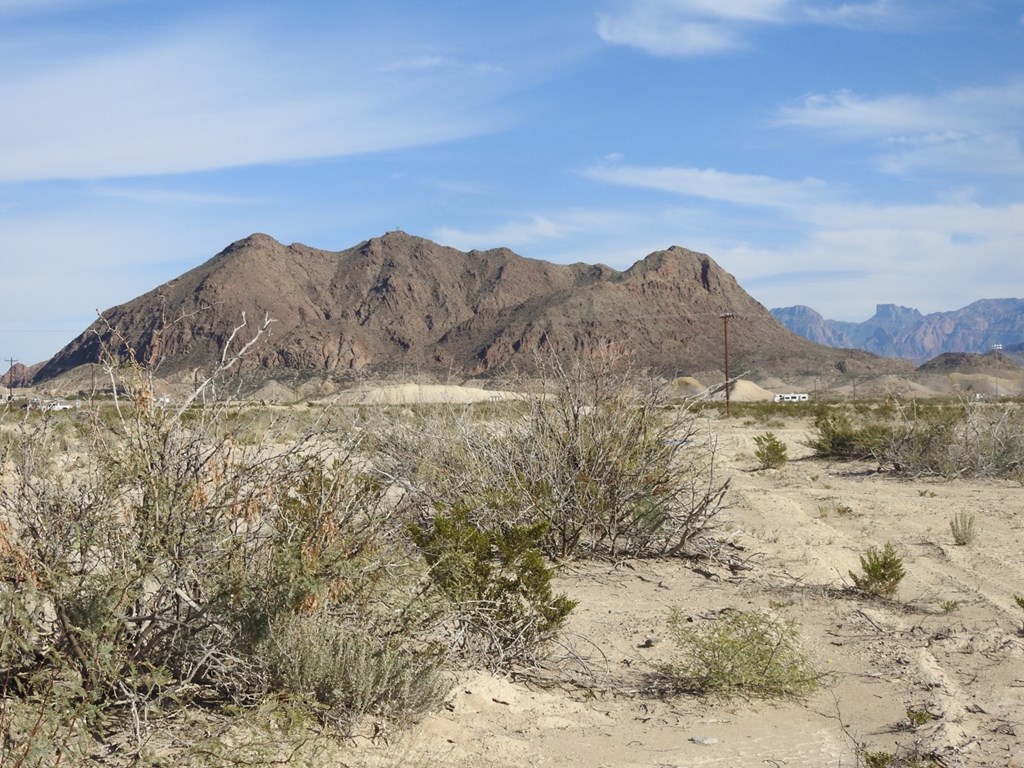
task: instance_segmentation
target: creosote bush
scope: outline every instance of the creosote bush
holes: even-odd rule
[[[891,542],[887,542],[881,550],[873,547],[869,548],[860,558],[862,572],[858,574],[850,570],[850,576],[857,590],[879,597],[890,597],[897,591],[899,584],[906,574],[902,558],[898,554]]]
[[[439,514],[423,524],[410,524],[411,537],[423,553],[430,568],[430,579],[453,608],[448,613],[454,644],[463,656],[486,666],[495,667],[529,659],[539,645],[553,636],[577,604],[565,596],[553,594],[551,583],[554,571],[544,563],[539,547],[548,523],[542,521],[528,525],[503,525],[481,530],[471,519],[466,509],[447,514]]]
[[[655,664],[656,686],[669,692],[743,694],[767,697],[799,696],[813,691],[820,679],[799,649],[796,629],[791,623],[756,611],[724,611],[716,618],[704,623],[694,623],[678,609],[673,609],[668,620],[669,633],[680,655],[679,660]]]
[[[755,456],[759,463],[759,469],[775,469],[780,468],[786,464],[788,459],[787,452],[787,446],[770,431],[753,437],[756,445]]]

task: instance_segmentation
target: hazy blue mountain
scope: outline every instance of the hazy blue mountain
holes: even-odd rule
[[[892,304],[878,304],[872,317],[860,323],[828,320],[810,307],[800,306],[771,309],[771,314],[790,330],[812,341],[834,347],[859,349],[890,357],[925,360],[947,352],[986,353],[1001,344],[1007,351],[1024,343],[1024,299],[984,299],[957,310],[924,314],[915,309]]]

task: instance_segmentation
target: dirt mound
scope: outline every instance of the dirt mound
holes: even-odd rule
[[[684,376],[673,380],[666,386],[667,394],[671,397],[687,398],[699,396],[707,391],[707,387],[694,377]]]
[[[517,393],[461,386],[418,384],[406,384],[376,388],[351,395],[351,400],[354,404],[369,405],[438,404],[467,404],[487,402],[498,402],[523,398]]]
[[[771,400],[774,398],[774,393],[769,391],[750,381],[744,380],[738,380],[733,383],[730,390],[730,400],[740,402],[753,402]],[[715,394],[715,399],[724,400],[724,389]]]

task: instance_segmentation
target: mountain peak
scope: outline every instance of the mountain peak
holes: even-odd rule
[[[842,357],[845,365],[870,369],[877,362],[821,348],[786,331],[709,256],[676,246],[652,253],[623,273],[602,265],[552,263],[520,256],[506,248],[464,252],[395,229],[341,251],[328,251],[297,244],[286,246],[266,234],[255,233],[232,244],[206,263],[133,300],[103,313],[103,318],[58,353],[38,375],[38,381],[98,358],[102,347],[117,347],[121,338],[144,361],[159,353],[163,370],[198,368],[217,358],[243,315],[274,318],[272,331],[247,365],[267,373],[280,369],[337,375],[358,371],[420,370],[457,371],[472,375],[512,366],[529,369],[540,349],[568,356],[586,355],[612,344],[635,353],[639,364],[667,374],[718,369],[721,358],[721,310],[736,312],[729,354],[737,367],[826,371]],[[159,318],[179,318],[162,327]]]

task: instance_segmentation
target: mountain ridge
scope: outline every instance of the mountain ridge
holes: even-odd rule
[[[810,307],[801,305],[770,310],[771,315],[792,331],[810,340],[833,347],[862,349],[882,356],[908,359],[921,362],[949,352],[985,353],[1000,345],[1007,347],[1024,342],[1024,299],[983,299],[956,310],[923,314],[919,310],[894,304],[877,304],[874,316],[860,323],[829,320]]]
[[[327,251],[296,243],[287,246],[260,232],[232,243],[204,263],[128,302],[111,308],[42,367],[33,380],[42,382],[76,366],[97,362],[104,353],[161,365],[167,370],[198,368],[218,357],[244,313],[251,323],[239,336],[247,339],[254,322],[266,316],[274,320],[248,365],[251,371],[264,374],[283,369],[342,375],[407,368],[485,375],[512,368],[529,368],[535,353],[549,351],[561,355],[595,354],[611,345],[635,354],[641,365],[667,374],[718,369],[723,359],[723,311],[735,313],[730,322],[730,354],[735,370],[797,371],[813,375],[826,370],[870,372],[904,370],[900,365],[863,352],[830,349],[801,338],[782,326],[709,256],[676,246],[652,253],[623,271],[599,264],[559,264],[523,257],[506,248],[465,252],[396,230],[340,251]]]

